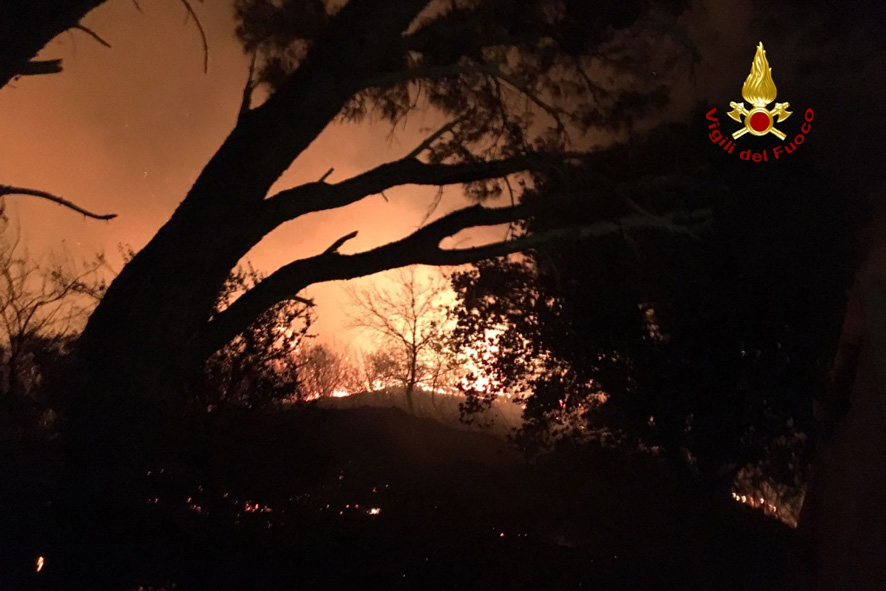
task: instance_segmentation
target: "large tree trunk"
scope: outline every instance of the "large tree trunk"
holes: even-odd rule
[[[91,450],[119,447],[111,453],[136,456],[144,445],[165,437],[158,427],[179,415],[186,380],[213,351],[202,347],[200,342],[226,277],[243,256],[282,220],[267,221],[265,199],[272,184],[333,120],[345,103],[385,66],[402,32],[428,0],[411,0],[390,4],[376,0],[351,0],[299,68],[262,106],[242,112],[234,129],[203,171],[172,217],[116,278],[90,319],[80,342],[82,380],[74,406],[72,429],[75,445]],[[150,423],[156,419],[159,423],[143,433],[128,427],[129,422]],[[128,446],[111,444],[123,437]],[[372,20],[376,26],[367,29],[366,20]]]
[[[79,342],[77,375],[72,385],[73,402],[65,435],[69,454],[60,510],[63,521],[96,544],[68,545],[58,572],[88,576],[106,588],[120,587],[124,580],[114,577],[129,570],[125,552],[118,552],[122,538],[131,544],[150,523],[138,519],[145,473],[150,466],[188,465],[189,425],[185,394],[186,384],[212,352],[201,341],[223,284],[234,265],[278,222],[268,225],[262,214],[266,192],[293,160],[319,135],[368,76],[375,74],[385,54],[427,0],[412,0],[389,6],[376,0],[360,0],[349,3],[321,43],[286,84],[261,106],[242,113],[233,131],[202,172],[194,186],[168,222],[115,279],[89,321]],[[368,31],[364,23],[372,12],[387,19]]]
[[[429,0],[350,0],[321,34],[300,66],[257,108],[242,108],[235,128],[202,172],[173,216],[113,282],[90,319],[78,345],[77,374],[71,385],[73,397],[65,433],[69,456],[59,511],[73,533],[89,536],[76,545],[69,538],[55,559],[59,573],[86,575],[90,588],[123,588],[123,575],[131,571],[120,546],[138,549],[139,533],[151,529],[150,519],[138,520],[146,499],[142,490],[146,468],[191,463],[186,384],[215,350],[222,347],[267,308],[316,282],[351,278],[413,264],[456,265],[519,251],[557,236],[580,236],[611,231],[609,222],[579,233],[573,230],[534,235],[478,247],[442,250],[440,242],[466,228],[509,223],[528,216],[528,206],[485,208],[478,205],[458,210],[426,225],[404,239],[354,255],[340,255],[336,250],[356,233],[347,234],[320,255],[289,263],[263,281],[210,321],[215,302],[231,269],[262,237],[282,223],[308,213],[343,206],[390,187],[408,184],[443,185],[503,176],[549,162],[528,154],[483,163],[424,164],[412,155],[336,184],[310,183],[268,197],[271,186],[332,121],[354,95],[405,65],[403,34]],[[412,396],[417,380],[417,359],[413,359],[407,401],[414,415]]]
[[[56,562],[66,581],[75,576],[106,588],[122,588],[135,583],[125,579],[140,551],[134,551],[142,541],[149,542],[153,525],[146,515],[146,469],[164,468],[168,471],[196,468],[192,450],[199,449],[191,437],[184,388],[190,375],[199,368],[190,349],[194,336],[209,315],[235,255],[212,249],[202,233],[189,232],[187,221],[176,217],[121,273],[90,320],[78,347],[79,360],[70,417],[65,433],[68,453],[65,477],[59,494],[61,518],[65,528]]]

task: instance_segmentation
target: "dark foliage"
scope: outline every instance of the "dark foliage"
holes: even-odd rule
[[[295,358],[296,351],[306,336],[313,320],[313,315],[308,305],[294,300],[287,300],[272,306],[231,342],[208,359],[201,374],[192,385],[191,395],[198,410],[211,412],[229,406],[259,409],[286,398],[299,397],[299,384]],[[263,276],[251,267],[235,269],[226,283],[217,303],[217,311],[221,312],[238,296],[261,280]]]
[[[373,79],[345,105],[339,117],[356,122],[368,117],[391,122],[395,127],[418,108],[437,112],[449,121],[426,148],[429,162],[471,162],[511,156],[530,150],[562,150],[590,130],[623,131],[670,99],[667,75],[653,75],[648,64],[657,59],[668,59],[668,74],[694,59],[691,47],[680,31],[675,19],[688,3],[680,1],[596,3],[592,11],[582,2],[494,0],[481,2],[461,1],[429,4],[402,38],[400,51],[391,55],[382,73]],[[311,47],[320,42],[326,26],[341,4],[322,0],[277,3],[266,0],[238,0],[236,4],[237,32],[246,52],[255,56],[258,64],[257,80],[276,91],[304,61]],[[473,182],[467,188],[468,195],[478,200],[500,195],[507,186],[498,178]],[[649,53],[652,43],[658,44],[660,56]],[[637,37],[653,41],[637,42]]]
[[[622,162],[622,167],[596,167],[607,173],[587,173],[542,186],[527,198],[544,199],[551,206],[531,231],[569,215],[575,222],[618,218],[636,204],[654,216],[706,207],[713,212],[713,225],[690,235],[659,231],[635,232],[566,246],[541,248],[523,262],[488,262],[454,279],[462,304],[458,337],[465,344],[489,327],[508,327],[499,340],[501,351],[487,365],[503,389],[525,394],[527,425],[519,438],[530,450],[550,443],[550,436],[569,427],[572,434],[603,428],[638,445],[655,446],[714,481],[731,478],[737,468],[774,452],[772,443],[798,431],[811,432],[811,397],[821,389],[839,326],[850,267],[852,221],[846,203],[823,175],[805,161],[749,175],[741,167],[709,166],[706,141],[695,141],[690,127],[674,125],[598,156],[604,162]],[[615,194],[622,198],[586,208],[576,221],[574,201],[598,194]],[[600,389],[610,397],[604,405],[594,402]]]
[[[770,590],[791,532],[777,522],[731,502],[705,502],[657,461],[580,447],[527,464],[503,442],[482,434],[456,431],[397,409],[366,408],[331,410],[305,407],[282,413],[223,412],[218,416],[224,434],[212,451],[224,500],[209,504],[204,482],[184,482],[169,471],[154,470],[144,478],[149,500],[135,509],[144,527],[130,533],[112,561],[104,556],[103,569],[120,571],[123,589],[227,590],[454,589],[564,590],[587,588],[657,591],[664,589]],[[68,588],[51,541],[68,544],[85,561],[96,546],[90,538],[68,538],[41,518],[28,520],[5,513],[11,505],[3,504],[0,514],[18,529],[0,529],[0,562],[7,559],[3,582],[10,588]],[[35,556],[46,556],[44,572],[34,574]],[[39,506],[39,497],[20,499],[20,506]]]
[[[70,364],[77,334],[97,301],[101,298],[107,285],[103,278],[104,256],[98,255],[92,261],[78,262],[67,256],[41,261],[31,257],[22,243],[18,231],[0,211],[0,441],[12,442],[17,440],[39,438],[55,435],[57,416],[65,411],[68,401],[64,371]]]

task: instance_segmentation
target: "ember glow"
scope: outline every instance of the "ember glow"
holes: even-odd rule
[[[460,352],[461,364],[464,370],[459,382],[461,389],[472,390],[485,393],[494,388],[491,378],[482,368],[494,359],[500,351],[499,341],[506,328],[497,327],[484,330],[483,339],[478,339],[475,345],[466,347]]]
[[[771,503],[766,501],[763,497],[755,497],[743,494],[732,492],[733,501],[734,500],[738,502],[763,511],[766,515],[778,516],[778,507]]]
[[[737,502],[757,510],[761,511],[766,515],[777,519],[791,528],[796,528],[798,523],[799,509],[802,504],[802,495],[799,500],[792,503],[785,499],[779,498],[761,491],[755,491],[757,494],[744,492],[734,490],[731,494],[733,500]]]
[[[45,564],[45,560],[44,556],[40,555],[41,556],[38,556],[36,560],[35,571],[36,573],[40,573],[43,569]]]

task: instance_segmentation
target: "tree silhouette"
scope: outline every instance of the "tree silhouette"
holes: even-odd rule
[[[245,47],[260,58],[257,80],[267,84],[271,95],[260,105],[252,106],[249,84],[235,128],[206,166],[173,216],[119,274],[89,321],[82,339],[82,385],[78,416],[72,421],[73,441],[93,450],[134,449],[159,436],[159,429],[133,430],[133,408],[140,408],[137,421],[152,425],[174,416],[190,371],[242,332],[268,308],[316,283],[356,277],[414,264],[453,265],[516,252],[552,239],[619,232],[611,220],[582,228],[562,227],[477,247],[443,249],[440,242],[467,228],[513,223],[531,217],[542,204],[519,203],[506,207],[469,206],[442,216],[401,239],[354,255],[338,251],[356,232],[347,232],[320,254],[283,265],[216,315],[212,309],[231,269],[256,244],[279,225],[314,212],[343,207],[395,186],[465,184],[468,195],[477,200],[503,190],[508,176],[529,170],[548,175],[582,159],[569,148],[570,136],[599,126],[618,127],[665,98],[659,80],[633,88],[598,88],[588,74],[600,44],[612,39],[613,25],[626,26],[644,14],[642,7],[614,3],[588,18],[581,3],[517,2],[500,1],[430,10],[426,0],[389,3],[378,0],[353,0],[336,12],[322,3],[237,3]],[[341,119],[360,119],[374,109],[393,123],[417,109],[432,109],[448,121],[406,156],[334,184],[323,179],[268,195],[271,185],[329,124]],[[629,224],[661,226],[660,218],[636,214]],[[322,6],[327,15],[304,21],[304,15]],[[119,438],[141,441],[130,446],[112,445]],[[268,18],[253,25],[255,9]]]
[[[30,415],[37,409],[58,411],[64,406],[63,387],[52,382],[60,359],[70,352],[72,342],[83,326],[89,314],[103,293],[106,285],[101,276],[104,259],[100,256],[83,264],[64,258],[43,262],[32,259],[22,244],[20,233],[3,218],[0,222],[0,406],[4,419],[10,418],[16,429],[25,430],[27,424],[22,415],[11,410],[16,408]]]
[[[358,291],[354,289],[349,290],[351,303],[355,310],[352,316],[352,326],[366,330],[375,338],[381,357],[376,356],[374,371],[380,369],[379,361],[388,360],[387,378],[391,379],[403,388],[408,408],[411,413],[415,412],[413,397],[416,386],[423,385],[435,389],[446,368],[446,311],[441,300],[447,285],[436,277],[424,282],[417,276],[414,268],[398,272],[393,289],[386,289],[375,285],[370,288]]]
[[[114,491],[107,481],[133,480],[151,455],[175,454],[177,434],[187,433],[185,386],[196,369],[280,301],[298,300],[300,291],[316,283],[353,278],[416,264],[457,265],[525,250],[550,240],[620,233],[622,228],[610,219],[580,227],[569,224],[480,246],[443,248],[440,243],[466,229],[517,223],[533,217],[545,204],[524,202],[502,207],[487,207],[478,202],[520,185],[509,178],[519,173],[552,176],[571,166],[594,165],[576,147],[583,134],[594,129],[621,129],[668,98],[660,76],[642,74],[620,81],[613,75],[654,52],[651,44],[615,32],[636,23],[648,12],[646,3],[604,2],[590,15],[584,2],[494,0],[436,5],[424,0],[352,0],[344,5],[306,0],[301,2],[238,1],[239,34],[247,52],[256,55],[256,77],[246,85],[238,119],[169,220],[115,278],[87,325],[79,344],[79,374],[66,440],[70,450],[69,466],[86,521],[99,528],[113,511],[98,512],[92,495],[132,497],[132,487]],[[350,255],[339,251],[356,233],[344,227],[342,237],[318,254],[283,265],[216,314],[215,305],[232,268],[256,245],[280,225],[316,212],[341,208],[403,184],[439,187],[461,184],[476,203],[443,215],[396,241]],[[357,121],[374,114],[394,124],[420,109],[441,117],[442,125],[404,157],[333,183],[329,176],[271,194],[271,187],[328,126],[342,120]],[[631,226],[678,226],[662,218],[634,212],[623,222]],[[675,22],[680,3],[665,2],[662,16]],[[253,105],[254,84],[266,84],[268,99]],[[654,34],[667,35],[668,27],[654,26]]]
[[[298,374],[298,390],[299,398],[303,400],[309,400],[315,397],[327,397],[332,396],[338,391],[343,391],[351,394],[356,392],[360,386],[359,374],[356,368],[345,355],[330,345],[321,343],[303,346],[294,357]]]
[[[244,331],[208,359],[192,387],[192,397],[199,408],[214,411],[230,406],[257,409],[297,394],[300,380],[295,354],[303,343],[314,318],[309,306],[301,302],[285,301],[269,308]],[[241,293],[260,281],[262,276],[251,267],[235,269],[227,281],[216,307],[216,313],[220,313]]]
[[[97,33],[80,22],[93,10],[108,0],[6,0],[0,7],[0,90],[16,78],[61,73],[63,68],[63,59],[35,59],[38,53],[53,39],[66,31],[75,30],[87,35],[105,47],[111,48],[110,44]],[[202,39],[204,50],[204,70],[208,63],[208,47],[203,27],[189,0],[179,0],[186,10],[189,17],[193,19]],[[133,7],[141,12],[140,0],[132,0]]]
[[[106,47],[112,47],[99,34],[82,24],[81,20],[91,11],[106,2],[106,0],[5,0],[0,7],[0,92],[13,81],[21,77],[61,73],[63,59],[35,59],[37,54],[53,39],[65,31],[78,30]],[[84,208],[63,197],[38,189],[0,184],[0,198],[6,195],[29,196],[44,199],[93,219],[108,220],[115,218],[117,214],[99,214]],[[202,40],[204,48],[204,70],[208,63],[208,48],[204,31],[201,23],[188,0],[180,0],[189,16],[193,18]],[[138,0],[133,0],[134,7],[140,11]]]
[[[65,31],[75,28],[83,28],[79,21],[92,10],[107,0],[6,0],[0,7],[0,90],[16,77],[57,73],[62,71],[62,59],[34,60],[39,51],[54,38]]]
[[[630,162],[597,174],[579,174],[538,186],[526,199],[545,199],[550,207],[532,222],[544,227],[564,217],[583,222],[618,214],[604,207],[628,207],[623,203],[578,211],[567,202],[602,189],[627,196],[637,206],[660,215],[710,207],[714,219],[691,236],[651,230],[569,245],[540,247],[522,262],[490,261],[455,276],[454,284],[460,300],[457,338],[467,346],[487,329],[500,329],[499,351],[482,370],[501,388],[522,395],[526,405],[521,442],[532,449],[551,444],[550,433],[564,430],[563,411],[582,412],[581,437],[600,426],[627,438],[635,445],[655,446],[713,486],[728,484],[737,471],[752,461],[769,461],[769,475],[793,480],[802,464],[784,444],[802,440],[794,435],[811,429],[811,396],[821,388],[838,329],[851,256],[852,210],[844,195],[834,189],[825,172],[802,160],[752,175],[733,161],[710,167],[708,147],[683,124],[669,124],[629,143],[606,151],[612,162]],[[469,409],[482,408],[490,392],[469,392]],[[606,405],[592,404],[600,390],[609,395]]]

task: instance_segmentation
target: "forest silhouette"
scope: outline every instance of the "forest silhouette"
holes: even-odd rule
[[[44,258],[30,253],[8,204],[35,198],[60,216],[84,216],[96,234],[117,221],[114,211],[94,211],[85,197],[18,181],[15,171],[0,170],[0,370],[0,587],[14,589],[676,589],[787,589],[807,585],[830,555],[800,517],[808,480],[827,478],[823,450],[855,421],[846,396],[831,404],[855,370],[842,367],[847,295],[867,248],[861,237],[883,231],[882,119],[875,115],[886,88],[880,20],[871,1],[835,14],[825,2],[650,2],[354,0],[236,0],[228,3],[230,31],[247,60],[231,126],[153,236],[112,263],[107,256]],[[799,150],[779,162],[749,162],[711,145],[705,113],[736,100],[759,36],[764,38],[780,94],[799,113],[815,107],[815,124]],[[0,98],[32,83],[76,75],[48,44],[67,31],[115,51],[106,34],[89,26],[89,15],[125,0],[9,0],[0,5]],[[424,216],[408,233],[367,247],[354,227],[336,224],[333,242],[284,252],[278,269],[255,270],[249,256],[284,225],[355,206],[403,187],[438,190],[418,205]],[[328,129],[380,126],[403,143],[394,158],[354,174],[337,172],[335,154],[322,177],[293,184],[288,172]],[[371,277],[389,278],[365,290],[351,289],[353,323],[376,335],[375,350],[360,359],[313,329],[324,303],[308,294],[313,285]],[[746,62],[726,64],[704,91],[695,75],[719,60],[716,30],[702,28],[733,10],[745,20]],[[179,0],[207,68],[213,55],[209,4]],[[826,576],[880,582],[875,566],[856,579],[850,560]],[[418,115],[436,121],[415,143],[406,126]],[[418,285],[418,266],[440,267],[448,277]],[[873,377],[852,400],[877,407]],[[737,139],[758,150],[781,145],[780,138]],[[793,137],[804,121],[797,115],[778,126]],[[879,327],[865,333],[875,353]],[[876,553],[883,531],[868,536]],[[825,502],[832,520],[843,509]]]

